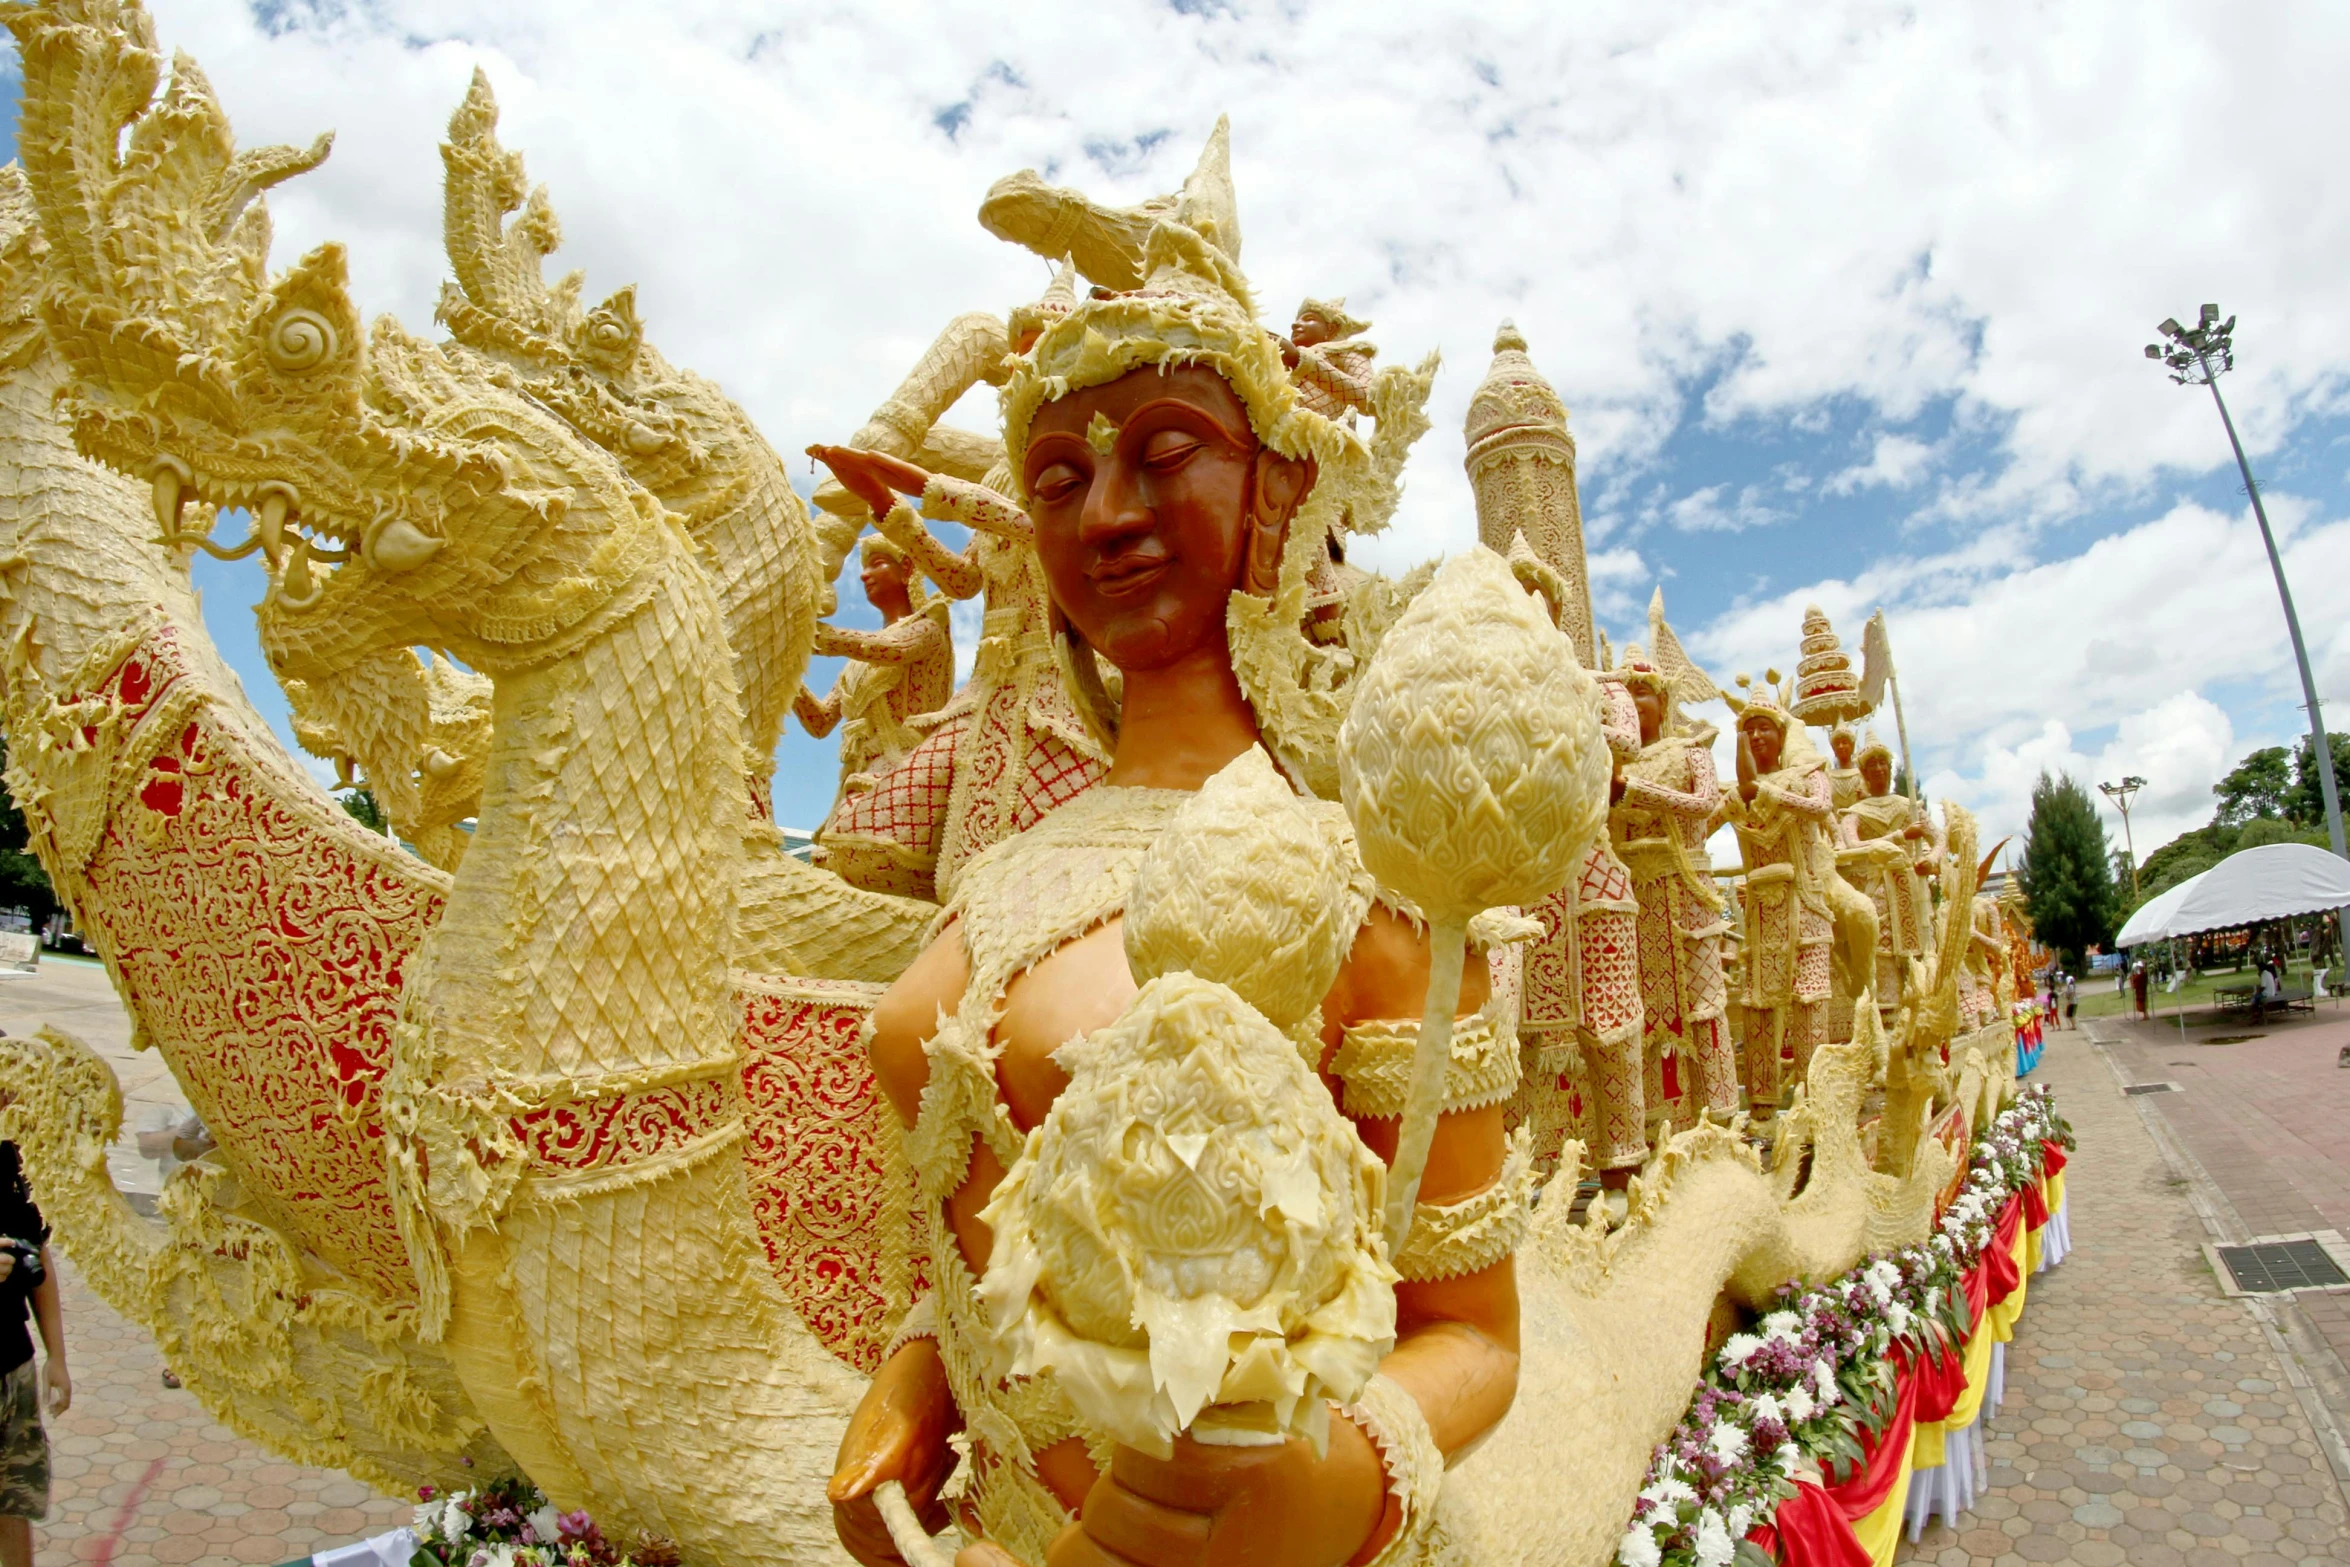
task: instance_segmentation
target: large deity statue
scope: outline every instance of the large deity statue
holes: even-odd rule
[[[1770,1118],[1794,1086],[1804,1081],[1814,1050],[1826,1040],[1832,973],[1833,916],[1828,881],[1833,878],[1831,792],[1825,768],[1802,727],[1779,701],[1774,670],[1752,685],[1738,717],[1737,788],[1724,799],[1726,816],[1735,824],[1745,863],[1744,903],[1743,1050],[1745,1087],[1758,1121]]]
[[[1932,910],[1929,877],[1935,852],[1931,827],[1914,801],[1892,791],[1893,759],[1890,749],[1871,731],[1857,751],[1858,772],[1865,793],[1840,817],[1838,863],[1844,877],[1869,895],[1879,916],[1875,991],[1876,1004],[1889,1015],[1904,996],[1911,961],[1923,961],[1932,942]]]
[[[1636,708],[1642,749],[1622,771],[1623,792],[1611,813],[1611,834],[1630,873],[1637,903],[1639,971],[1647,1044],[1659,1100],[1684,1127],[1703,1109],[1725,1121],[1742,1106],[1736,1050],[1726,1019],[1727,996],[1721,947],[1730,922],[1712,876],[1706,839],[1723,801],[1710,748],[1682,724],[1677,707],[1694,679],[1696,697],[1711,694],[1712,686],[1685,663],[1668,673],[1678,646],[1663,618],[1661,589],[1651,609],[1653,659],[1636,646],[1628,649],[1617,672]]]
[[[1410,1250],[1396,1260],[1414,1304],[1359,1419],[1330,1422],[1327,1447],[1211,1448],[1182,1439],[1166,1461],[1108,1448],[1051,1375],[1005,1381],[976,1291],[993,1245],[981,1211],[1068,1080],[1054,1053],[1073,1035],[1113,1023],[1135,994],[1121,918],[1143,853],[1206,778],[1259,744],[1292,771],[1334,739],[1296,674],[1316,656],[1300,629],[1306,575],[1330,528],[1376,476],[1362,443],[1301,404],[1272,339],[1250,320],[1226,191],[1154,229],[1146,287],[1086,303],[1046,332],[1006,389],[1006,446],[1056,608],[1062,656],[1083,702],[1108,708],[1097,657],[1123,677],[1102,725],[1118,737],[1104,783],[967,866],[948,909],[949,925],[876,1009],[874,1049],[884,1088],[905,1122],[930,1221],[937,1285],[930,1322],[885,1364],[849,1432],[833,1490],[844,1540],[866,1561],[890,1559],[871,1493],[892,1478],[926,1506],[952,1462],[947,1434],[965,1428],[974,1454],[976,1524],[1023,1561],[1043,1562],[1064,1530],[1149,1560],[1178,1535],[1196,1536],[1219,1563],[1414,1560],[1428,1522],[1392,1463],[1465,1448],[1507,1409],[1513,1357],[1499,1347],[1515,1302],[1504,1246],[1420,1284]],[[1393,1147],[1395,1058],[1408,1052],[1429,981],[1427,942],[1407,916],[1371,900],[1366,889],[1352,905],[1361,930],[1323,1003],[1314,1047],[1332,1091],[1374,1151]],[[1522,1180],[1491,1106],[1513,1086],[1469,1071],[1439,1131],[1420,1205],[1431,1236],[1499,1184]],[[1472,963],[1462,1003],[1472,1017],[1484,994],[1482,964]]]

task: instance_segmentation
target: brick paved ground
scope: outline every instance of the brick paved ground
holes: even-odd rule
[[[2228,1240],[2331,1229],[2350,1235],[2350,1071],[2337,1064],[2350,1041],[2350,1005],[2321,1003],[2314,1016],[2285,1024],[2213,1023],[2188,1029],[2183,1044],[2177,1028],[2112,1022],[2099,1025],[2095,1034],[2131,1081],[2179,1081],[2184,1091],[2147,1099],[2226,1200],[2220,1218]],[[2350,1428],[2350,1327],[2350,1292],[2298,1294],[2286,1316],[2289,1327],[2325,1341],[2333,1361],[2318,1368],[2327,1374],[2337,1419]]]
[[[2055,1034],[2040,1075],[2054,1084],[2083,1144],[2069,1189],[2076,1251],[2061,1269],[2039,1276],[2009,1355],[2008,1405],[1990,1424],[1991,1489],[1961,1531],[1936,1524],[1902,1559],[1946,1567],[2077,1561],[2095,1567],[2275,1567],[2282,1562],[2350,1562],[2344,1498],[2258,1310],[2222,1296],[2199,1250],[2207,1234],[2194,1186],[2172,1174],[2164,1153],[2085,1036]],[[55,1429],[58,1474],[52,1518],[40,1536],[45,1561],[272,1563],[404,1523],[408,1509],[338,1474],[286,1465],[212,1423],[186,1393],[164,1391],[153,1345],[94,1299],[62,1265],[78,1405]],[[2192,1058],[2154,1041],[2116,1048],[2120,1072],[2201,1084],[2189,1095],[2151,1096],[2194,1137],[2206,1116],[2288,1168],[2272,1176],[2321,1217],[2344,1191],[2310,1166],[2348,1159],[2342,1101],[2323,1098],[2343,1085],[2305,1065],[2310,1049],[2201,1047]],[[172,1091],[151,1057],[134,1056],[101,974],[54,965],[37,981],[0,983],[0,1026],[13,1031],[55,1018],[107,1055],[135,1100],[169,1103]],[[152,1167],[118,1149],[117,1181],[152,1188]],[[2254,1208],[2285,1229],[2345,1228],[2338,1219],[2281,1224],[2288,1210]],[[2281,1132],[2245,1116],[2262,1104]],[[2213,1143],[2218,1168],[2246,1178]],[[2160,1073],[2127,1054],[2146,1048]],[[2243,1077],[2227,1098],[2215,1084]]]
[[[2260,1567],[2350,1560],[2345,1500],[2274,1345],[2251,1309],[2222,1295],[2200,1249],[2206,1237],[2187,1183],[2176,1177],[2104,1061],[2078,1032],[2054,1034],[2038,1076],[2053,1084],[2082,1144],[2067,1182],[2075,1250],[2061,1268],[2036,1277],[2008,1359],[2008,1402],[1989,1425],[1990,1490],[1959,1531],[1937,1524],[1903,1558],[1944,1567],[2013,1567],[2021,1563],[2076,1562],[2095,1567]]]

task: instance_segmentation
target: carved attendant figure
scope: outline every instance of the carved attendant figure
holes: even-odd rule
[[[1890,749],[1872,731],[1858,753],[1858,771],[1865,793],[1840,819],[1839,865],[1848,879],[1868,893],[1877,909],[1879,936],[1875,996],[1880,1010],[1889,1018],[1903,996],[1910,960],[1924,960],[1932,937],[1931,906],[1926,879],[1934,851],[1930,832],[1913,800],[1892,791],[1893,761]]]
[[[1822,863],[1831,821],[1831,791],[1820,757],[1773,692],[1774,674],[1753,687],[1738,723],[1738,781],[1735,793],[1725,799],[1726,815],[1736,826],[1745,861],[1745,1075],[1748,1098],[1758,1120],[1769,1119],[1808,1070],[1812,1051],[1826,1040],[1833,929],[1825,880],[1834,862]]]
[[[1726,995],[1721,948],[1728,921],[1712,877],[1706,838],[1722,799],[1710,750],[1681,729],[1674,690],[1666,676],[1635,647],[1617,672],[1636,709],[1642,750],[1623,773],[1624,792],[1611,815],[1612,838],[1630,873],[1638,910],[1639,971],[1648,1053],[1659,1063],[1660,1097],[1674,1105],[1676,1123],[1692,1122],[1701,1105],[1725,1121],[1741,1106],[1735,1051],[1725,1023]]]
[[[852,660],[824,698],[816,698],[803,687],[794,701],[794,714],[810,734],[821,739],[845,719],[840,755],[841,795],[816,837],[822,862],[856,885],[903,895],[928,896],[931,867],[910,854],[884,824],[848,820],[856,800],[920,743],[910,721],[945,705],[952,693],[953,653],[944,602],[915,597],[919,589],[906,551],[884,538],[870,538],[861,545],[861,586],[885,623],[877,632],[818,625],[816,651]]]

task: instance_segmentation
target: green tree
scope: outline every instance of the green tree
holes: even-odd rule
[[[2059,953],[2067,969],[2084,969],[2086,948],[2111,943],[2119,904],[2104,829],[2087,791],[2068,775],[2056,780],[2043,771],[2034,789],[2019,878],[2036,936]]]
[[[2285,748],[2276,745],[2251,752],[2211,790],[2220,802],[2215,818],[2216,824],[2234,826],[2255,818],[2284,818],[2294,790],[2294,770]]]
[[[59,904],[46,872],[28,848],[28,834],[22,813],[7,788],[4,778],[0,778],[0,908],[25,908],[34,931],[43,927]],[[0,737],[0,771],[6,768],[7,754],[5,739]]]
[[[369,789],[360,787],[341,792],[339,799],[345,812],[372,831],[381,834],[384,830],[385,818],[379,802]]]
[[[2284,802],[2282,814],[2295,823],[2323,828],[2325,821],[2321,780],[2314,764],[2315,750],[2312,740],[2305,736],[2296,747],[2293,759],[2293,780]],[[2338,798],[2350,802],[2350,733],[2328,732]]]

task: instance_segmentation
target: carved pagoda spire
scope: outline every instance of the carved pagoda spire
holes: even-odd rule
[[[1465,423],[1466,468],[1475,495],[1481,543],[1506,557],[1514,535],[1523,535],[1528,548],[1557,573],[1565,588],[1559,619],[1585,668],[1596,668],[1596,640],[1576,478],[1576,450],[1563,401],[1529,358],[1525,338],[1507,319],[1497,328],[1492,366],[1471,401]]]

